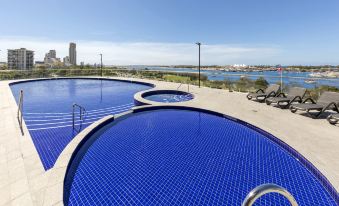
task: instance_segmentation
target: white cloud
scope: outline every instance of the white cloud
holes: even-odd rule
[[[102,53],[103,55],[104,64],[109,65],[167,65],[190,64],[197,64],[198,47],[193,43],[164,43],[142,42],[124,42],[88,41],[79,40],[81,41],[74,41],[77,45],[77,50],[78,64],[82,61],[86,63],[100,63],[99,54]],[[208,45],[203,44],[201,47],[201,63],[205,65],[220,64],[218,65],[231,64],[264,64],[273,63],[273,59],[281,52],[278,46],[265,46],[231,45],[220,44]],[[54,48],[57,52],[57,56],[61,58],[68,55],[69,41],[59,41],[42,38],[14,37],[0,37],[0,61],[6,61],[7,55],[7,49],[20,48],[26,48],[35,51],[35,60],[43,60],[44,54],[49,50]]]

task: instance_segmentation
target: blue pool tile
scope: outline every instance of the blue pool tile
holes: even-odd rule
[[[59,155],[67,145],[75,136],[78,132],[73,130],[72,121],[72,107],[73,103],[78,103],[86,109],[83,122],[79,120],[79,115],[76,115],[76,120],[75,125],[77,130],[85,128],[94,122],[107,115],[120,113],[128,110],[134,106],[134,93],[151,88],[150,86],[128,82],[115,81],[109,80],[85,79],[58,79],[54,80],[34,81],[15,84],[11,85],[12,92],[17,101],[20,90],[24,90],[24,119],[45,170],[52,168]]]
[[[257,186],[266,183],[275,183],[285,188],[292,193],[300,205],[336,205],[334,200],[316,176],[287,151],[260,133],[246,126],[227,119],[204,113],[178,110],[159,110],[135,114],[117,123],[98,137],[94,137],[91,144],[83,148],[73,167],[70,171],[74,172],[72,180],[66,183],[66,192],[69,205],[216,205],[240,205],[250,191]],[[269,194],[260,198],[255,205],[288,205],[287,200],[278,194]]]

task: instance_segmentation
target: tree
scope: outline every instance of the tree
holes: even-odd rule
[[[256,88],[267,88],[267,87],[269,84],[264,77],[260,77],[254,81],[256,82],[254,83]]]

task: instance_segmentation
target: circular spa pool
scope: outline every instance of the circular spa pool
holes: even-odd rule
[[[335,205],[338,198],[332,186],[304,158],[274,137],[263,131],[244,122],[215,113],[189,108],[169,107],[140,109],[113,120],[91,135],[86,137],[83,144],[77,150],[69,164],[65,180],[64,195],[64,205],[235,205],[240,205],[250,191],[257,186],[266,183],[274,183],[287,189],[295,198],[299,205]],[[255,205],[290,205],[280,194],[267,194],[259,199]]]
[[[176,90],[152,90],[154,91],[149,91],[144,93],[141,95],[143,98],[151,101],[169,103],[180,102],[192,100],[194,97],[193,95],[187,92],[180,91]]]

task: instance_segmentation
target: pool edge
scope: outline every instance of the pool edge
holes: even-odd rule
[[[179,90],[169,89],[159,89],[153,88],[151,89],[138,92],[134,95],[134,101],[137,106],[150,105],[169,105],[185,103],[191,101],[195,99],[197,97],[192,92],[188,92]],[[145,95],[149,95],[161,93],[162,92],[168,92],[173,93],[178,92],[188,94],[192,96],[192,99],[188,100],[189,101],[171,102],[158,102],[149,100],[145,98]]]
[[[133,83],[149,86],[155,88],[156,86],[156,85],[151,83],[139,81],[123,79],[119,79],[110,77],[54,77],[52,78],[41,78],[31,79],[17,80],[13,80],[8,83],[9,86],[16,84],[24,83],[29,82],[38,81],[51,80],[68,79],[85,79],[102,80],[108,80],[124,82]]]

